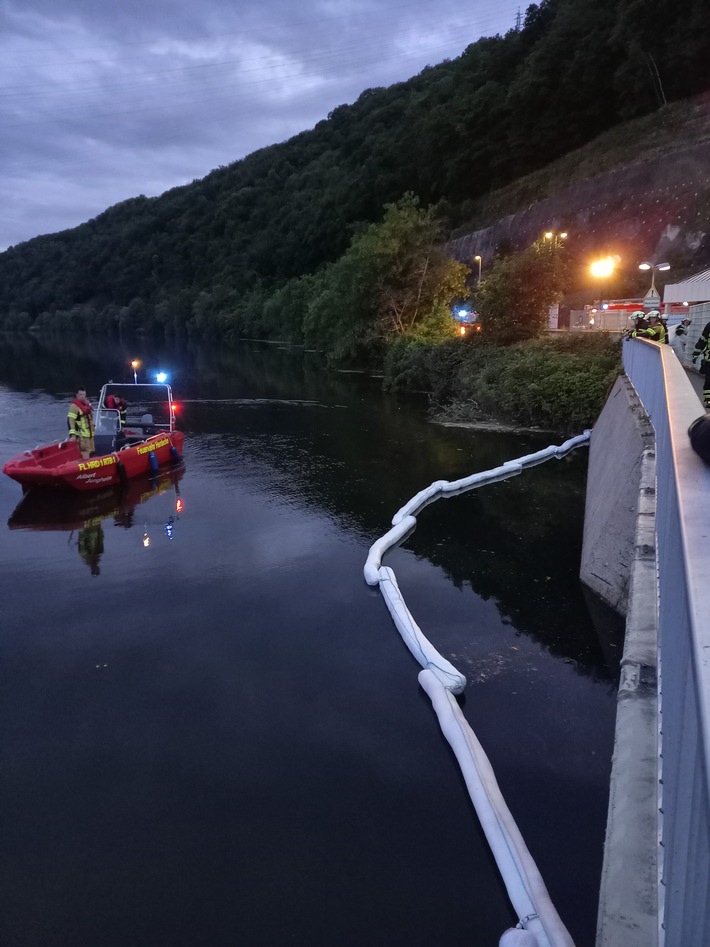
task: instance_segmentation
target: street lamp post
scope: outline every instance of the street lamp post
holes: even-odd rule
[[[660,303],[660,295],[655,285],[655,276],[656,272],[664,272],[670,270],[671,266],[669,262],[653,263],[645,261],[639,264],[639,270],[646,271],[650,270],[652,274],[650,288],[645,298],[652,299],[655,305],[656,298]]]
[[[543,239],[538,238],[533,245],[540,250],[545,247],[545,255],[551,268],[547,273],[546,279],[550,281],[550,288],[556,285],[561,290],[564,280],[564,267],[563,262],[565,254],[561,252],[569,233],[565,231],[556,231],[548,230],[543,235]],[[550,330],[557,330],[559,326],[561,292],[554,304],[549,306],[548,315],[548,326]]]
[[[544,233],[544,240],[549,242],[551,246],[557,247],[561,246],[568,237],[568,233],[565,231],[560,232],[548,231]]]
[[[474,261],[478,263],[478,282],[480,282],[482,273],[482,256],[478,254],[473,257]]]

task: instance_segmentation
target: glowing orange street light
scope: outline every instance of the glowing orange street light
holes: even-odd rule
[[[594,262],[590,266],[590,272],[593,277],[603,279],[608,279],[613,273],[615,266],[615,261],[613,257],[609,256]]]
[[[478,281],[480,281],[482,272],[482,256],[477,254],[473,257],[474,261],[478,263]]]
[[[603,281],[609,280],[613,274],[616,264],[620,259],[611,255],[593,262],[590,266],[590,272],[592,276]],[[598,305],[601,310],[606,308],[601,297]],[[599,292],[603,294],[603,287]]]
[[[134,359],[130,363],[133,370],[134,378],[134,384],[137,384],[137,370],[140,366],[141,363],[140,360]]]

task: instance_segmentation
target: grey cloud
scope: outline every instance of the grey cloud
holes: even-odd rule
[[[517,5],[486,0],[464,9],[454,0],[412,0],[400,3],[339,0],[294,4],[280,0],[234,3],[174,0],[128,0],[109,6],[90,0],[6,0],[0,7],[0,250],[35,235],[77,225],[116,202],[141,193],[151,196],[202,176],[261,147],[285,139],[313,125],[339,104],[353,102],[366,87],[391,85],[419,72],[423,67],[457,55],[479,36],[503,32],[513,25]]]

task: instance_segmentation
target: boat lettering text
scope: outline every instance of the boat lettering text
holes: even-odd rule
[[[91,485],[92,487],[102,483],[111,483],[113,478],[110,476],[96,478],[96,472],[86,473],[78,475],[75,479],[78,481],[83,480],[91,480]]]
[[[155,450],[161,447],[168,445],[170,442],[169,438],[166,437],[160,440],[152,442],[148,445],[141,447],[137,448],[137,453],[141,455]]]
[[[104,466],[111,465],[116,463],[116,458],[110,455],[104,457],[84,462],[79,462],[78,469],[81,471],[96,469]]]

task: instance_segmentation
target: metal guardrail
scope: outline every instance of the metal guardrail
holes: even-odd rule
[[[704,947],[710,943],[710,702],[710,468],[692,451],[687,433],[688,425],[704,411],[686,374],[671,348],[638,339],[623,343],[623,366],[654,426],[656,438],[656,538],[659,587],[659,724],[660,730],[659,787],[659,945],[667,947]]]

